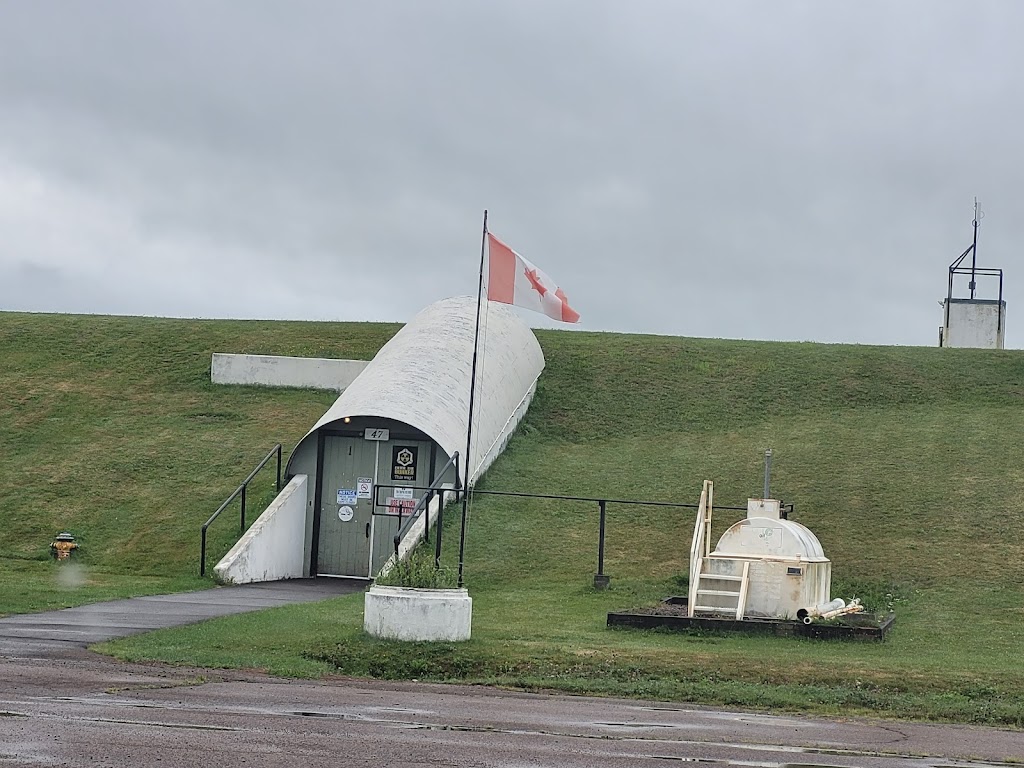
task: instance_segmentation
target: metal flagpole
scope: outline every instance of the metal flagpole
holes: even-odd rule
[[[473,422],[478,354],[483,277],[486,248],[487,224],[488,213],[485,209],[483,217],[483,225],[480,257],[474,343],[471,370],[469,409],[464,469],[464,474],[461,525],[459,550],[458,587],[463,587],[464,559],[469,492],[472,468],[470,453]]]

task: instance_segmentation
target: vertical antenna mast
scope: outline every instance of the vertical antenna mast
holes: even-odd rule
[[[971,279],[969,283],[970,295],[971,300],[975,298],[976,284],[976,250],[979,222],[982,215],[979,206],[978,200],[975,196],[974,205],[973,236],[972,253]]]

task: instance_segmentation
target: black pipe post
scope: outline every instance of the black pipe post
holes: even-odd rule
[[[599,507],[600,516],[599,527],[599,538],[598,569],[597,573],[594,577],[594,585],[595,589],[601,590],[605,589],[609,586],[610,578],[604,574],[605,541],[606,529],[606,500],[599,500]]]
[[[241,534],[245,532],[246,514],[246,491],[247,487],[243,484],[241,487],[241,506],[240,529]]]
[[[442,548],[442,537],[443,515],[444,504],[445,500],[443,489],[439,496],[439,508],[436,522],[435,545],[435,569],[439,569],[440,565]]]
[[[281,480],[282,458],[282,447],[280,443],[279,443],[276,450],[277,452],[277,475],[276,488],[279,493],[281,489]]]
[[[432,501],[434,492],[430,489],[427,495],[427,499],[424,511],[425,528],[424,533],[424,541],[429,541],[429,506]]]
[[[437,525],[435,555],[435,569],[440,568],[442,554],[443,522],[443,513],[446,500],[445,491],[442,489],[439,499],[439,509],[436,526]],[[455,474],[455,479],[454,486],[456,490],[454,499],[457,503],[459,499],[458,490],[461,485],[459,465],[459,453],[455,452],[452,457],[451,462],[453,466]]]
[[[997,334],[1002,330],[1003,308],[1003,276],[1002,269],[998,269],[999,285],[998,311],[997,328]]]
[[[200,576],[205,577],[206,563],[207,532],[205,525],[201,530],[201,557]]]

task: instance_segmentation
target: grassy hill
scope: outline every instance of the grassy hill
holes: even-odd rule
[[[277,441],[288,451],[333,401],[331,393],[212,385],[208,377],[212,351],[294,354],[367,359],[397,330],[397,325],[206,321],[0,313],[0,442],[4,455],[0,484],[4,524],[0,537],[0,578],[10,586],[0,598],[0,614],[129,594],[204,586],[198,579],[199,528]],[[70,529],[79,540],[86,581],[62,590],[49,559],[48,546],[55,533]],[[237,503],[211,527],[211,564],[239,534]],[[252,492],[254,506],[273,497],[273,466],[261,473]],[[248,513],[250,524],[259,510]]]
[[[1024,469],[1024,354],[1014,352],[753,342],[538,331],[548,363],[536,400],[516,438],[480,486],[487,489],[696,502],[703,478],[715,479],[718,504],[739,504],[760,492],[762,452],[774,448],[773,492],[797,506],[794,517],[814,530],[834,564],[834,596],[864,595],[896,607],[898,626],[883,645],[613,631],[604,628],[606,612],[656,601],[683,588],[693,511],[610,505],[606,567],[613,589],[596,593],[590,585],[597,557],[597,505],[478,497],[471,512],[466,573],[474,604],[474,639],[465,645],[402,648],[362,637],[359,597],[221,620],[108,644],[117,655],[218,666],[259,666],[286,674],[346,674],[437,679],[822,711],[856,711],[1024,725],[1024,674],[1017,659],[1024,645]],[[0,577],[16,586],[0,601],[0,612],[196,585],[199,526],[276,441],[290,448],[333,399],[326,393],[211,386],[208,372],[211,351],[229,351],[367,358],[396,330],[385,325],[207,321],[7,314],[0,314],[0,435],[7,459],[0,480],[6,524],[0,542]],[[71,591],[58,587],[46,548],[54,532],[71,528],[82,541],[87,584]],[[219,547],[226,547],[237,521],[225,520]],[[718,534],[736,517],[721,512],[714,522]]]

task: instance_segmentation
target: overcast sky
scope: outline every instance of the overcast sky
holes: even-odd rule
[[[1018,269],[1024,238],[1024,2],[597,2],[593,0],[242,2],[0,0],[0,309],[174,316],[405,321],[432,300],[476,290],[482,210],[490,209],[491,230],[555,278],[582,316],[581,329],[717,337],[936,345],[949,265],[970,244],[974,196],[983,204],[978,265],[1006,269],[1007,347],[1024,347],[1024,271]],[[981,297],[995,299],[996,285],[981,283]],[[523,317],[536,326],[554,326],[537,314]]]

